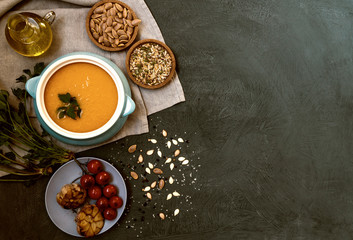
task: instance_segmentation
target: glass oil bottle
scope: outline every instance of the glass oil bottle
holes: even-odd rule
[[[8,19],[5,31],[6,38],[10,46],[18,53],[24,56],[31,57],[39,56],[48,50],[51,45],[53,37],[51,28],[51,24],[55,18],[55,13],[52,11],[47,13],[43,18],[33,13],[25,12],[11,15]]]

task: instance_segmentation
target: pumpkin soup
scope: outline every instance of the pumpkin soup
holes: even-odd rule
[[[95,130],[106,124],[113,115],[117,107],[118,101],[118,92],[114,81],[108,73],[101,68],[93,64],[80,62],[81,63],[73,63],[63,67],[54,73],[49,80],[45,88],[44,99],[46,109],[49,115],[56,124],[69,131],[81,133]],[[69,93],[71,96],[76,98],[81,110],[80,117],[75,119],[73,119],[67,116],[60,118],[57,111],[63,104],[57,95]]]

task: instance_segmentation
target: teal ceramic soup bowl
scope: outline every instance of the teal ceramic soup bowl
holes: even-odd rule
[[[78,145],[88,145],[97,144],[107,140],[115,135],[121,128],[124,124],[127,118],[135,109],[135,104],[131,97],[131,91],[126,78],[120,69],[111,61],[101,56],[92,53],[84,52],[75,52],[60,57],[50,63],[43,71],[40,76],[29,79],[26,84],[26,91],[33,97],[34,103],[34,108],[38,119],[44,129],[51,135],[61,141],[66,143]],[[51,118],[46,110],[44,98],[44,93],[46,85],[53,74],[60,69],[65,66],[74,63],[88,63],[96,65],[106,71],[113,78],[118,94],[118,103],[114,113],[108,122],[98,129],[88,132],[84,132],[82,133],[69,131],[56,124]]]

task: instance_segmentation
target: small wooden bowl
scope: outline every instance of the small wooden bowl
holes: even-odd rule
[[[91,17],[94,13],[94,10],[98,7],[106,3],[110,2],[114,4],[114,3],[118,3],[119,4],[123,7],[129,10],[132,15],[132,19],[137,19],[137,17],[134,11],[126,4],[120,1],[116,0],[103,0],[101,1],[96,3],[90,10],[87,15],[86,20],[86,30],[89,37],[94,44],[100,48],[107,51],[119,51],[123,50],[128,47],[133,43],[137,36],[139,26],[138,25],[134,27],[134,30],[129,40],[124,46],[118,47],[111,47],[105,46],[101,44],[94,38],[90,29],[90,23]]]
[[[140,86],[147,89],[155,89],[160,88],[164,86],[171,81],[175,73],[176,66],[176,62],[175,57],[171,49],[164,43],[160,41],[153,39],[145,39],[137,42],[130,48],[127,54],[125,63],[128,75],[133,82],[139,86]],[[147,43],[155,43],[161,46],[165,49],[166,49],[171,58],[172,64],[172,66],[170,72],[168,76],[164,81],[157,85],[148,85],[141,82],[136,79],[133,75],[130,69],[130,61],[131,55],[136,48],[141,45]]]

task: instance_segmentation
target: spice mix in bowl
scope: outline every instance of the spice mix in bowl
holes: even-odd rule
[[[153,39],[145,39],[137,42],[130,48],[127,54],[126,60],[125,65],[126,63],[127,72],[132,81],[138,85],[144,88],[150,89],[154,89],[162,87],[169,83],[173,77],[175,73],[176,63],[174,55],[170,48],[164,43],[160,41]]]
[[[104,0],[95,4],[88,13],[86,20],[86,30],[89,37],[95,45],[106,51],[120,51],[126,48],[132,44],[136,37],[138,32],[138,26],[141,21],[130,7],[126,4],[120,1],[114,0]]]

